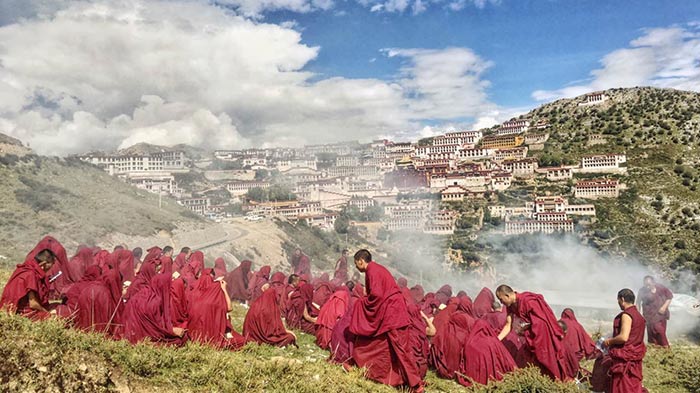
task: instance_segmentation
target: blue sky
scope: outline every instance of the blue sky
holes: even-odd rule
[[[504,0],[496,4],[487,3],[482,9],[470,4],[460,11],[452,11],[443,6],[434,6],[415,16],[409,9],[402,13],[372,12],[358,3],[344,2],[332,10],[307,13],[280,11],[265,13],[265,20],[274,23],[295,21],[302,32],[304,43],[321,48],[318,58],[308,64],[308,69],[324,76],[367,77],[390,79],[396,75],[401,60],[388,58],[380,53],[383,48],[424,48],[467,47],[494,63],[484,77],[493,83],[488,95],[498,104],[510,107],[532,106],[538,103],[530,97],[532,92],[539,89],[549,90],[590,78],[590,71],[598,67],[600,59],[607,53],[626,46],[645,29],[686,24],[700,19],[700,1],[641,1],[592,1]]]
[[[0,0],[0,131],[29,143],[39,154],[69,154],[121,148],[142,142],[165,145],[184,143],[205,148],[236,148],[252,146],[296,146],[352,139],[363,141],[382,138],[406,141],[449,131],[490,127],[550,101],[615,87],[655,86],[700,92],[700,0],[650,1],[383,0]]]

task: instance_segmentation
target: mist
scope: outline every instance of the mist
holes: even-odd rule
[[[475,262],[463,273],[457,273],[450,269],[449,265],[441,262],[446,240],[428,235],[414,235],[395,243],[394,247],[404,251],[390,259],[397,269],[409,279],[410,285],[421,284],[427,292],[436,290],[444,284],[451,284],[454,294],[464,289],[473,299],[482,287],[494,289],[501,284],[506,284],[518,291],[528,291],[542,294],[558,317],[566,307],[572,308],[581,322],[590,333],[599,332],[604,335],[611,335],[613,318],[620,312],[617,302],[617,291],[628,287],[637,295],[643,284],[643,277],[649,275],[654,276],[657,282],[670,288],[674,293],[668,330],[669,339],[687,335],[700,325],[700,308],[692,308],[699,302],[693,289],[694,277],[683,277],[672,285],[665,279],[661,272],[636,259],[603,255],[594,248],[582,243],[578,237],[539,234],[514,237],[488,233],[479,238],[476,245],[479,262]],[[437,259],[427,255],[437,255]]]

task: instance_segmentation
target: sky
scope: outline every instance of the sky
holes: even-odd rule
[[[614,87],[653,86],[700,91],[700,2],[695,0],[615,0],[209,0],[0,0],[0,131],[26,142],[40,154],[65,155],[122,148],[141,142],[168,145],[184,143],[208,149],[287,146],[385,138],[406,142],[452,130],[478,129],[499,123],[551,101]]]

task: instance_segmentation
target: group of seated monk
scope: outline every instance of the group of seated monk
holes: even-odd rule
[[[68,259],[64,248],[55,238],[45,237],[27,256],[24,262],[18,266],[3,290],[0,306],[35,320],[44,319],[53,314],[64,318],[76,328],[135,343],[145,341],[168,345],[180,345],[189,340],[222,349],[237,349],[249,342],[285,347],[296,344],[297,336],[290,328],[315,336],[317,345],[330,352],[329,360],[348,370],[355,366],[365,368],[367,378],[389,385],[406,387],[416,392],[424,391],[426,371],[431,367],[439,377],[452,379],[463,385],[486,384],[520,367],[536,366],[546,375],[561,381],[574,380],[582,374],[579,361],[603,357],[570,309],[564,309],[559,321],[540,294],[516,291],[503,284],[494,291],[484,287],[473,300],[462,290],[454,297],[451,286],[445,284],[435,292],[426,293],[420,284],[409,288],[406,278],[396,279],[385,267],[373,261],[370,251],[360,250],[353,256],[357,270],[365,274],[364,282],[348,280],[346,249],[336,264],[333,280],[325,273],[313,279],[310,273],[310,260],[298,249],[293,256],[292,273],[272,272],[269,265],[253,271],[252,262],[246,260],[229,272],[223,259],[216,259],[214,268],[205,268],[204,253],[185,248],[172,260],[172,247],[150,247],[142,262],[140,248],[130,251],[120,246],[111,252],[95,248],[80,247],[76,255]],[[641,362],[638,335],[641,322],[643,339],[644,320],[634,306],[634,294],[629,306],[629,294],[623,293],[618,299],[622,312],[616,327],[616,336],[607,343],[618,359],[635,363],[619,372],[618,379],[638,379],[641,387]],[[236,332],[228,317],[236,301],[248,307],[241,333]],[[626,359],[625,349],[633,347],[635,359]]]

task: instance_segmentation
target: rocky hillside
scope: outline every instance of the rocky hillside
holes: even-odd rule
[[[598,221],[589,231],[589,243],[607,252],[632,256],[669,267],[700,272],[700,146],[700,94],[668,89],[646,88],[612,89],[604,92],[610,99],[599,105],[580,106],[586,97],[560,100],[540,107],[526,115],[535,120],[546,119],[550,124],[550,137],[543,151],[533,152],[542,165],[577,163],[583,154],[626,153],[628,174],[620,179],[628,188],[619,199],[596,202]]]

